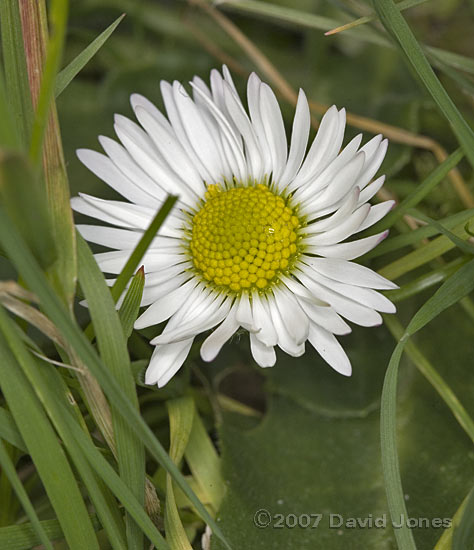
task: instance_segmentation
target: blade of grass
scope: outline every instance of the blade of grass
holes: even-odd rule
[[[11,550],[29,550],[38,546],[41,542],[34,528],[30,522],[25,524],[13,525],[0,528],[0,548]],[[42,528],[50,540],[59,540],[64,538],[60,523],[54,518],[49,520],[44,520],[40,522]],[[94,529],[99,530],[101,526],[97,518],[93,515],[91,519]]]
[[[86,508],[70,466],[43,409],[30,384],[10,351],[2,331],[0,335],[0,375],[2,390],[16,423],[30,454],[63,530],[66,539],[72,550],[94,549],[100,550]],[[0,305],[0,318],[7,317]]]
[[[450,124],[457,138],[472,166],[474,167],[474,133],[455,105],[435,74],[410,28],[392,0],[373,0],[373,6],[386,30],[394,37],[406,56],[409,62],[433,99]]]
[[[389,228],[406,213],[408,209],[414,207],[434,189],[461,160],[464,155],[462,149],[457,149],[444,161],[440,164],[393,210],[387,214],[384,219],[371,228],[371,234],[375,234]]]
[[[5,440],[23,452],[27,452],[27,449],[22,437],[18,429],[11,413],[4,408],[0,406],[0,438]]]
[[[34,114],[28,82],[28,76],[22,32],[19,4],[17,0],[1,0],[0,5],[0,25],[2,44],[2,49],[5,72],[5,94],[12,114],[17,135],[16,141],[21,144],[22,149],[26,151],[29,144]],[[2,125],[4,120],[2,116]]]
[[[398,370],[401,357],[410,336],[416,333],[444,310],[460,300],[474,289],[474,260],[471,260],[446,281],[440,288],[418,311],[412,319],[397,345],[391,357],[385,377],[381,402],[381,443],[383,471],[389,509],[393,521],[395,521],[402,516],[408,518],[401,479],[397,450],[396,431],[396,399]],[[415,550],[416,546],[411,529],[404,522],[401,528],[394,530],[398,547],[407,550]]]
[[[474,489],[471,490],[464,505],[460,522],[454,529],[452,546],[452,550],[466,550],[472,542],[474,538]]]
[[[169,454],[174,463],[178,466],[183,456],[188,443],[192,428],[195,414],[195,408],[193,399],[188,396],[167,401],[170,429],[170,449]],[[171,475],[167,474],[166,479],[166,494],[165,529],[166,537],[170,544],[171,550],[192,550],[191,546],[181,521],[176,503]]]
[[[121,22],[126,14],[122,14],[108,27],[99,35],[78,55],[63,69],[58,74],[56,78],[55,91],[55,96],[58,97],[75,77],[94,56],[105,43]]]
[[[435,227],[427,225],[406,233],[392,237],[382,243],[372,251],[363,256],[366,259],[374,258],[404,247],[412,245],[426,238],[439,234],[438,230]],[[474,216],[474,209],[468,209],[447,217],[442,220],[445,228],[450,229],[463,226]]]
[[[0,146],[10,149],[19,150],[21,149],[21,145],[17,130],[13,123],[13,119],[6,93],[2,68],[0,65],[0,120],[4,121],[0,126]]]
[[[78,266],[78,279],[87,301],[96,336],[101,358],[119,383],[124,395],[134,407],[137,412],[139,409],[134,380],[132,375],[126,340],[114,302],[107,286],[103,275],[88,246],[78,233],[77,238]],[[112,405],[112,417],[118,462],[120,475],[137,499],[140,504],[144,504],[145,478],[145,454],[143,444],[137,436],[134,428],[128,424],[116,408]],[[143,534],[134,521],[127,515],[127,533],[128,549],[133,550],[143,549]]]
[[[25,512],[29,518],[32,526],[40,541],[47,550],[53,550],[53,547],[41,524],[33,506],[16,471],[15,467],[10,458],[1,439],[0,440],[0,464],[2,468],[9,480]]]
[[[51,102],[54,96],[54,89],[56,76],[58,71],[62,53],[65,36],[69,3],[68,0],[52,0],[50,7],[51,35],[47,47],[45,60],[41,78],[41,83],[38,96],[35,115],[31,132],[30,152],[30,157],[34,165],[38,166],[41,160],[44,137],[50,111]]]
[[[144,267],[142,266],[133,277],[122,304],[119,310],[119,315],[122,325],[124,333],[126,339],[128,339],[132,333],[134,324],[138,316],[141,301],[145,282],[145,278]]]
[[[184,478],[169,457],[150,429],[136,410],[133,405],[124,395],[118,383],[98,357],[89,341],[72,319],[48,282],[31,253],[27,248],[23,240],[14,227],[12,227],[4,210],[0,204],[0,242],[28,286],[38,297],[46,314],[60,330],[65,340],[73,347],[80,358],[99,382],[109,399],[135,430],[152,455],[170,474],[189,499],[204,521],[209,524],[215,536],[219,538],[228,549],[230,547],[217,524],[187,484]]]
[[[441,233],[450,239],[456,247],[466,254],[470,255],[474,255],[474,246],[468,242],[461,239],[453,233],[442,224],[419,211],[415,209],[410,209],[409,214],[418,219],[434,227]]]

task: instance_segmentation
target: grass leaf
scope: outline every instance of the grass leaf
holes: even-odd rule
[[[5,440],[23,452],[27,452],[27,449],[22,437],[18,429],[11,413],[4,408],[0,406],[0,438]]]
[[[120,23],[126,14],[122,14],[108,27],[98,36],[76,57],[63,69],[58,74],[56,78],[55,92],[55,96],[58,97],[75,77],[94,56],[97,52],[105,43]]]
[[[119,314],[126,340],[128,339],[132,333],[134,324],[138,316],[141,301],[145,282],[145,275],[143,265],[134,276],[126,293],[122,304],[119,310]]]

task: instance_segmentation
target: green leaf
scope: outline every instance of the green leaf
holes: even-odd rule
[[[0,199],[6,211],[11,222],[15,224],[42,267],[47,268],[54,262],[57,256],[49,218],[45,194],[27,161],[18,153],[0,151]],[[34,212],[36,215],[25,215],[25,212]]]
[[[38,537],[38,538],[47,550],[53,550],[53,547],[40,522],[33,506],[23,486],[21,481],[16,472],[15,467],[11,460],[1,439],[0,440],[0,464],[11,484],[23,508],[30,520],[32,526]]]
[[[17,448],[23,452],[27,452],[27,449],[20,433],[10,412],[0,406],[0,438],[4,439]]]
[[[145,282],[145,275],[143,265],[134,276],[126,293],[122,304],[119,310],[119,314],[125,336],[128,339],[132,333],[134,324],[138,316],[141,301]]]
[[[67,311],[44,276],[36,261],[25,245],[21,237],[15,229],[10,227],[6,221],[3,209],[0,204],[0,242],[29,287],[40,299],[45,312],[48,316],[60,330],[64,338],[68,341],[84,364],[86,364],[98,381],[111,402],[134,429],[151,454],[172,476],[202,517],[211,527],[214,534],[221,539],[225,540],[219,527],[187,484],[183,476],[172,462],[155,436],[131,403],[123,393],[118,383],[98,357],[87,338],[79,329],[76,323],[72,321]]]
[[[31,523],[23,523],[25,524],[13,525],[0,528],[0,548],[4,548],[10,550],[28,550],[41,544],[41,540],[38,535],[35,529]],[[56,540],[64,538],[60,523],[55,519],[45,520],[40,522],[42,528],[48,537],[52,540]],[[102,526],[94,515],[91,519],[95,530],[99,530]]]
[[[470,547],[474,539],[474,489],[471,489],[466,502],[459,525],[455,526],[454,530],[452,546],[452,550],[464,550]]]
[[[13,123],[13,118],[7,98],[3,74],[0,66],[0,120],[4,121],[0,126],[0,147],[3,147],[13,149],[21,149],[21,145],[19,141],[18,133]]]
[[[86,508],[69,464],[43,409],[30,384],[12,354],[4,337],[6,315],[0,306],[0,321],[2,328],[0,335],[0,375],[1,387],[16,423],[41,478],[43,484],[63,530],[66,539],[71,549],[78,550],[99,548]]]
[[[58,97],[75,77],[94,56],[105,43],[120,23],[126,14],[122,14],[108,27],[98,36],[72,61],[63,69],[59,73],[56,78],[55,92],[55,96]]]
[[[170,430],[170,447],[169,454],[174,463],[178,465],[182,458],[187,447],[193,424],[195,413],[194,400],[190,397],[184,397],[166,401],[169,416]],[[181,521],[176,504],[172,480],[171,476],[167,473],[166,480],[166,494],[165,527],[166,537],[170,544],[171,550],[192,550],[191,546]]]
[[[126,340],[115,305],[104,278],[88,246],[79,234],[77,234],[78,268],[79,282],[86,298],[94,327],[100,353],[102,359],[119,384],[123,394],[138,412],[138,401],[127,348]],[[140,503],[144,503],[145,479],[145,455],[143,445],[135,430],[122,416],[116,408],[112,405],[112,416],[120,475]],[[127,518],[127,538],[129,550],[139,549],[143,548],[143,536],[141,531],[131,518]]]
[[[12,113],[16,132],[15,143],[21,143],[23,150],[27,150],[29,143],[33,118],[34,116],[30,92],[22,32],[19,4],[17,0],[1,0],[0,5],[0,17],[2,48],[5,72],[5,95],[10,107],[9,111]]]
[[[67,24],[68,6],[68,0],[52,0],[49,9],[49,14],[51,26],[51,34],[46,49],[46,56],[42,73],[35,114],[31,131],[31,138],[29,154],[32,161],[35,166],[39,166],[41,159],[45,134],[50,113],[51,104],[54,97],[54,89],[56,77],[61,59]],[[38,11],[41,12],[44,8],[40,6]]]
[[[385,378],[381,404],[381,437],[382,459],[389,508],[391,516],[395,521],[402,516],[408,517],[400,473],[397,445],[396,426],[396,399],[398,370],[401,357],[409,337],[414,334],[446,309],[474,290],[474,260],[471,260],[444,283],[440,288],[419,310],[412,319],[396,347],[391,357]],[[395,533],[399,547],[408,550],[416,548],[412,533],[409,527],[404,523],[400,529],[396,529]]]
[[[433,99],[450,124],[472,166],[474,166],[474,133],[465,120],[439,81],[412,32],[410,28],[392,0],[374,0],[373,5],[382,23],[389,33],[394,37],[405,54],[409,62]]]

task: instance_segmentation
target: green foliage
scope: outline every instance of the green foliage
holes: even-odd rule
[[[353,2],[231,0],[170,3],[162,0],[88,0],[80,3],[4,0],[0,2],[2,58],[0,70],[0,425],[0,547],[15,550],[37,547],[88,548],[187,550],[198,547],[207,523],[204,549],[357,549],[372,550],[412,549],[463,550],[473,544],[472,443],[474,439],[472,353],[473,230],[474,210],[472,167],[473,160],[472,107],[474,64],[467,7],[459,0],[438,4],[415,0],[374,2],[375,11]],[[129,95],[142,92],[160,107],[159,79],[188,81],[196,74],[207,80],[210,68],[228,63],[239,91],[245,92],[246,73],[256,69],[277,88],[288,130],[294,110],[280,84],[282,75],[293,88],[303,87],[318,116],[326,103],[346,107],[349,112],[346,141],[356,133],[389,133],[391,144],[381,172],[388,174],[386,188],[399,204],[366,235],[390,228],[391,236],[361,260],[402,287],[388,294],[400,310],[396,317],[386,317],[386,328],[358,329],[342,340],[354,367],[353,377],[341,379],[312,351],[297,359],[280,354],[276,368],[257,371],[247,348],[247,335],[235,337],[210,366],[200,363],[197,341],[182,371],[163,389],[146,387],[141,380],[153,348],[147,343],[160,329],[133,331],[147,277],[139,263],[178,198],[171,195],[161,206],[110,290],[83,238],[76,237],[69,205],[69,189],[104,196],[111,192],[77,162],[74,150],[96,144],[96,135],[111,133],[114,113],[130,114]],[[411,518],[446,518],[442,526],[391,528],[401,514]],[[29,8],[39,26],[27,38],[22,35],[22,17]],[[382,518],[383,527],[339,525],[340,520]],[[238,26],[244,38],[216,25],[215,10]],[[76,285],[88,308],[73,308]],[[325,37],[323,33],[348,22],[347,30]],[[31,94],[28,67],[37,87]],[[57,124],[55,98],[62,132]]]

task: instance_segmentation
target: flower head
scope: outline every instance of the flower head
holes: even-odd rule
[[[299,92],[289,149],[280,109],[273,91],[253,73],[248,80],[247,113],[225,66],[222,73],[212,70],[209,88],[198,76],[191,81],[192,98],[179,83],[160,83],[167,117],[143,96],[133,94],[130,101],[140,125],[117,114],[114,128],[121,144],[103,136],[99,138],[106,155],[89,150],[78,150],[79,160],[129,202],[99,199],[82,193],[71,201],[75,210],[116,227],[81,225],[77,226],[87,240],[116,250],[94,256],[104,273],[119,273],[168,192],[181,198],[144,257],[146,283],[141,306],[148,306],[134,326],[139,329],[169,320],[162,333],[150,342],[156,346],[146,373],[146,383],[164,386],[184,363],[196,335],[213,329],[201,346],[201,358],[212,362],[224,344],[241,326],[249,332],[251,351],[256,362],[264,368],[276,364],[275,345],[294,357],[303,355],[308,340],[330,366],[344,375],[351,375],[351,363],[335,337],[352,331],[344,319],[366,327],[381,324],[380,312],[395,312],[393,304],[375,289],[393,289],[397,286],[369,269],[350,261],[377,246],[387,233],[346,241],[378,221],[393,207],[393,200],[371,206],[368,202],[384,183],[384,176],[373,179],[385,155],[388,142],[378,135],[360,148],[362,135],[356,137],[341,150],[345,126],[345,111],[329,108],[307,153],[311,115],[303,91]]]

